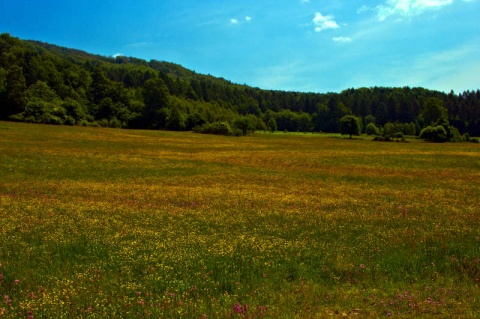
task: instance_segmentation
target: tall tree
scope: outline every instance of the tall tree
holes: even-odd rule
[[[146,81],[143,89],[143,93],[145,105],[145,112],[144,114],[147,126],[151,128],[164,128],[170,112],[168,109],[169,105],[169,92],[167,87],[164,82],[161,78],[154,78]]]
[[[92,76],[91,93],[91,98],[93,103],[99,104],[102,99],[109,97],[110,93],[110,88],[112,84],[105,74],[103,70],[98,67],[94,71]]]
[[[7,76],[6,87],[7,92],[6,107],[6,116],[20,113],[24,111],[26,106],[25,92],[27,87],[26,86],[26,82],[22,70],[22,68],[16,65],[12,65],[8,70]]]
[[[433,125],[437,123],[442,120],[447,119],[448,121],[448,116],[447,109],[443,106],[443,101],[439,99],[434,97],[429,97],[424,103],[422,112],[420,116],[425,126]]]

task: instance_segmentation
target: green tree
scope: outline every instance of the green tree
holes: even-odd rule
[[[250,117],[246,116],[240,116],[235,119],[234,123],[233,123],[236,128],[242,131],[242,133],[244,136],[255,131],[256,126],[255,124]]]
[[[167,120],[166,127],[169,130],[180,131],[185,130],[186,126],[185,123],[185,119],[183,115],[179,110],[178,107],[173,107],[170,111],[170,113]]]
[[[298,117],[298,125],[297,130],[301,132],[307,132],[311,131],[312,127],[312,123],[311,116],[307,113],[301,113]]]
[[[330,111],[327,105],[319,103],[316,106],[316,110],[314,114],[312,116],[312,121],[314,126],[314,130],[317,131],[324,131],[328,130],[329,117],[329,113]]]
[[[268,130],[273,133],[273,132],[277,130],[277,125],[276,121],[272,116],[268,121],[267,126]]]
[[[7,70],[1,67],[0,68],[0,119],[4,119],[7,117],[6,98],[7,90],[6,86],[7,74]]]
[[[148,127],[153,128],[164,128],[166,124],[170,111],[166,109],[168,109],[170,105],[170,97],[168,89],[163,80],[159,78],[154,78],[146,81],[143,89],[143,94],[145,105],[145,111],[144,115]]]
[[[362,130],[362,123],[361,119],[352,115],[346,115],[340,119],[340,130],[341,134],[349,135],[351,140],[353,134],[354,135],[360,135]]]
[[[370,122],[366,127],[366,134],[369,135],[377,135],[379,134],[379,130],[378,129],[374,123]]]
[[[9,68],[7,73],[6,88],[7,93],[6,104],[6,116],[21,113],[25,110],[26,104],[25,92],[27,88],[25,78],[24,79],[22,68],[16,65],[14,65]]]
[[[171,111],[169,108],[162,108],[154,111],[154,117],[153,121],[154,121],[151,128],[158,129],[165,129],[167,125],[168,121],[170,117]]]
[[[63,124],[63,122],[66,118],[67,114],[66,110],[62,106],[62,102],[55,92],[51,89],[47,83],[39,80],[28,88],[25,92],[25,96],[27,104],[23,115],[26,121],[31,122],[54,124]]]
[[[25,98],[26,96],[27,101],[33,99],[37,98],[42,100],[46,102],[55,103],[60,103],[60,99],[55,92],[49,87],[47,83],[44,82],[39,80],[34,84],[33,84],[29,87],[25,93]]]
[[[195,112],[188,115],[185,121],[185,125],[187,130],[192,130],[193,128],[197,126],[201,126],[207,122],[203,115],[198,112]]]
[[[429,97],[424,103],[423,109],[420,118],[422,119],[425,126],[435,125],[443,119],[448,119],[448,115],[447,110],[443,105],[443,101],[439,99],[434,97]]]
[[[103,99],[110,96],[111,87],[113,83],[108,79],[103,70],[97,67],[94,71],[92,78],[92,82],[90,90],[90,95],[91,99],[94,104],[99,104],[101,101]]]
[[[413,136],[416,135],[416,131],[415,124],[412,122],[408,123],[405,123],[404,126],[404,134],[407,135]]]
[[[97,119],[110,119],[114,117],[115,117],[115,106],[111,98],[109,97],[104,97],[100,102],[98,106],[98,108],[96,116]]]
[[[68,116],[71,116],[77,122],[86,119],[87,115],[87,108],[79,102],[75,100],[68,98],[63,102],[62,106],[67,112]]]

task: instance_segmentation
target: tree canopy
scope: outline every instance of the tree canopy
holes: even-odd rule
[[[372,123],[381,131],[401,132],[408,135],[418,134],[428,126],[445,128],[448,140],[457,133],[480,136],[480,90],[448,94],[423,88],[388,88],[380,87],[347,89],[339,93],[306,93],[266,90],[232,83],[222,78],[199,74],[175,64],[153,60],[147,61],[131,57],[106,57],[35,41],[25,41],[1,33],[0,38],[0,120],[11,120],[41,123],[79,125],[98,125],[115,127],[184,130],[190,130],[215,123],[223,123],[246,134],[258,129],[286,131],[341,132],[344,128],[341,119],[348,115],[358,117],[362,130]]]

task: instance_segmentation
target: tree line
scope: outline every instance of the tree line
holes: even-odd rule
[[[257,130],[315,132],[340,132],[345,130],[344,116],[354,116],[358,124],[357,131],[388,135],[401,132],[406,135],[419,135],[427,128],[442,135],[441,126],[445,131],[446,140],[459,133],[480,136],[480,90],[448,94],[423,88],[389,88],[381,87],[349,89],[339,93],[306,93],[266,90],[233,83],[222,78],[199,74],[175,64],[153,60],[149,61],[130,57],[105,57],[34,41],[24,41],[5,33],[0,35],[0,119],[38,123],[177,130],[191,130],[208,133],[245,135]]]

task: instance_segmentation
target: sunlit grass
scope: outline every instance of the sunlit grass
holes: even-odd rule
[[[479,311],[480,255],[480,146],[475,144],[379,143],[368,140],[351,140],[313,134],[262,134],[241,138],[152,131],[135,131],[0,123],[0,318],[119,317],[186,318],[263,317],[274,318],[350,316],[365,317],[476,317]]]

